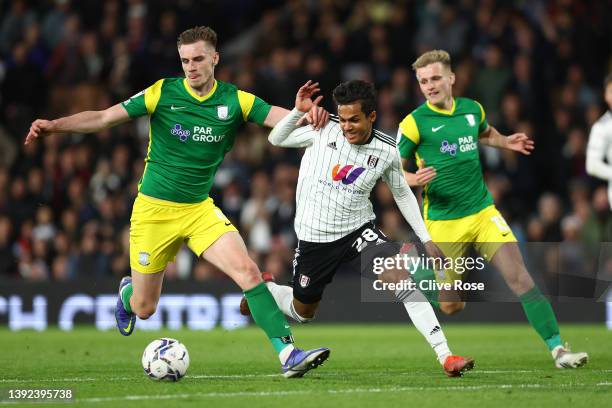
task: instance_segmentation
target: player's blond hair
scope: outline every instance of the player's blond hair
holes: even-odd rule
[[[193,44],[199,41],[203,41],[211,45],[216,49],[217,43],[217,35],[215,31],[211,28],[206,26],[197,26],[184,31],[178,36],[177,42],[177,47],[179,48],[185,44]]]
[[[451,58],[448,52],[444,50],[432,50],[425,53],[418,57],[412,65],[413,70],[416,71],[417,69],[425,67],[431,64],[439,62],[445,67],[451,70]]]

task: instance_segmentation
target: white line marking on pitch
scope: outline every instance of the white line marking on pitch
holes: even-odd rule
[[[102,377],[98,378],[88,377],[57,378],[35,379],[0,379],[0,383],[37,383],[60,382],[85,382],[108,381],[116,381],[137,380],[140,376],[132,376],[130,377],[124,376],[122,377]],[[221,379],[262,378],[281,377],[281,374],[239,374],[233,375],[188,375],[186,379]],[[543,372],[546,370],[475,370],[471,374],[499,374],[526,373]],[[419,373],[409,372],[393,372],[388,375],[416,375],[421,376],[426,375],[429,373],[417,372]],[[346,375],[346,372],[342,373],[338,372],[323,372],[316,375],[322,377]],[[605,373],[612,372],[612,370],[593,370],[595,373],[600,372]],[[611,383],[603,382],[596,385],[610,385]],[[431,377],[440,376],[432,372]],[[385,375],[385,373],[378,373],[374,375]]]
[[[134,376],[130,377],[89,378],[85,377],[67,378],[28,379],[0,379],[0,383],[24,383],[47,382],[84,382],[107,381],[117,381],[134,380],[138,378]],[[246,375],[190,375],[186,378],[203,379],[212,379],[253,378],[278,377],[282,377],[282,374],[248,374]]]
[[[0,383],[25,383],[48,382],[83,382],[106,381],[117,381],[134,380],[138,376],[127,377],[122,377],[95,378],[89,377],[57,378],[35,379],[0,379]],[[281,377],[281,374],[238,374],[234,375],[189,375],[185,378],[198,379],[225,379],[258,378]],[[529,373],[538,372],[542,370],[478,370],[473,373],[494,374]],[[418,372],[408,372],[404,373],[400,372],[393,372],[388,375],[416,375],[421,376],[428,373]],[[324,372],[326,373],[317,373],[318,376],[333,376],[346,375],[346,373]],[[431,376],[438,376],[438,373],[432,373]],[[384,375],[387,373],[376,373],[376,375]]]

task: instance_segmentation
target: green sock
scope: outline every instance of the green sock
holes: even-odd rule
[[[550,350],[554,349],[557,346],[562,345],[558,324],[555,315],[549,302],[542,294],[536,285],[533,288],[519,297],[528,320],[531,325],[545,342]]]
[[[419,282],[424,281],[436,282],[436,277],[434,271],[430,269],[422,268],[418,268],[414,274],[412,274],[412,278],[416,283],[418,288],[420,288]],[[431,304],[435,307],[439,309],[439,303],[438,298],[439,292],[434,286],[430,289],[424,290],[420,289],[423,294]],[[429,288],[430,286],[426,282],[425,287]]]
[[[263,282],[253,288],[243,292],[246,298],[253,318],[255,322],[267,335],[276,351],[280,353],[284,348],[293,343],[293,340],[290,328],[285,317],[278,307],[276,302],[265,284]]]
[[[124,307],[128,313],[132,313],[132,311],[130,303],[130,299],[132,295],[133,291],[133,288],[132,283],[129,283],[122,289],[121,294],[121,299]]]

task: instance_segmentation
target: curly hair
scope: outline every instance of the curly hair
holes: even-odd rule
[[[364,113],[367,116],[376,109],[376,92],[372,83],[360,80],[352,80],[339,84],[333,91],[333,98],[336,105],[347,105],[359,101],[361,104],[361,109]]]

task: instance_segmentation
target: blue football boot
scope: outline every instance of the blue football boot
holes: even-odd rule
[[[312,350],[302,350],[295,348],[289,356],[285,364],[282,365],[282,371],[285,378],[298,378],[303,376],[308,371],[317,367],[327,360],[330,354],[330,349],[326,348],[320,348]]]
[[[118,298],[116,306],[115,315],[118,331],[124,336],[129,336],[133,332],[135,324],[136,319],[136,315],[127,311],[124,306],[122,300],[121,292],[124,287],[132,282],[132,277],[124,277],[120,282],[118,294]]]

